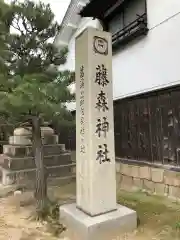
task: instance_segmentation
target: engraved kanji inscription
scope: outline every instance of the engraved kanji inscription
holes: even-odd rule
[[[96,130],[96,135],[97,133],[98,137],[101,137],[103,135],[106,139],[107,133],[109,130],[109,122],[107,121],[107,117],[103,117],[102,119],[100,118],[97,119]]]
[[[84,143],[85,128],[85,124],[84,109],[84,102],[85,104],[84,95],[84,74],[85,76],[84,71],[84,67],[83,64],[80,68],[80,104],[79,102],[80,106],[80,153],[84,154],[86,151]]]
[[[101,164],[105,162],[109,162],[111,161],[109,157],[108,156],[109,150],[108,152],[107,145],[108,144],[104,144],[102,145],[98,145],[98,148],[96,160],[99,161],[100,165]]]
[[[84,66],[81,66],[80,69],[80,89],[84,88]]]
[[[99,111],[103,111],[104,112],[109,110],[108,105],[108,104],[105,92],[104,93],[101,89],[101,92],[98,94],[97,99],[96,107]]]
[[[80,147],[80,151],[81,153],[85,153],[85,145],[83,143]]]
[[[98,65],[96,68],[96,74],[95,83],[96,83],[100,86],[104,87],[105,86],[109,83],[109,81],[107,77],[107,70],[104,65],[103,63],[102,65]]]

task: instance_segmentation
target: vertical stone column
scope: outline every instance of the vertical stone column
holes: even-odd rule
[[[111,36],[108,32],[99,31],[93,28],[88,28],[76,38],[76,136],[77,186],[77,207],[91,216],[99,215],[116,209],[116,187],[115,164],[114,138],[113,109],[112,82],[112,51]]]
[[[114,140],[113,111],[112,80],[112,60],[111,37],[109,33],[97,30],[93,28],[88,28],[76,38],[76,132],[76,165],[77,163],[76,172],[77,189],[76,196],[76,204],[69,204],[60,207],[60,216],[67,226],[70,233],[70,238],[81,240],[107,240],[116,239],[120,232],[135,230],[137,223],[137,217],[136,212],[123,206],[116,204],[116,182],[115,163]]]

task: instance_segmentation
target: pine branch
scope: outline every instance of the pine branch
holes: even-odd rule
[[[27,0],[22,3],[14,1],[10,6],[10,12],[7,20],[11,27],[15,27],[19,34],[10,34],[7,40],[8,51],[12,53],[10,55],[7,59],[6,64],[8,71],[8,75],[3,77],[1,82],[0,89],[1,99],[0,106],[0,110],[3,110],[5,115],[18,123],[20,122],[31,121],[33,116],[39,116],[40,118],[49,120],[58,118],[62,121],[68,117],[67,110],[64,103],[74,100],[74,95],[69,92],[68,85],[74,81],[74,73],[69,71],[59,72],[58,70],[58,66],[66,61],[68,50],[66,47],[60,52],[50,43],[47,41],[56,35],[57,31],[60,27],[54,20],[54,15],[51,11],[49,6],[41,3],[36,4],[32,1]]]

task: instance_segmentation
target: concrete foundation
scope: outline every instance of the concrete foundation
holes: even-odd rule
[[[60,220],[67,226],[70,238],[74,240],[109,240],[116,239],[121,233],[125,232],[129,232],[135,230],[137,226],[137,217],[136,212],[126,207],[117,204],[117,210],[108,213],[93,217],[91,217],[78,209],[77,210],[76,204],[67,204],[69,205],[64,205],[60,207]]]

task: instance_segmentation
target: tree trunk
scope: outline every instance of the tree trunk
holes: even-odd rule
[[[35,195],[37,206],[37,213],[39,217],[43,212],[45,208],[47,200],[47,178],[46,169],[44,165],[44,153],[41,135],[41,131],[40,118],[36,117],[33,117],[32,122],[32,135],[33,149],[36,167],[36,174],[35,191]]]

